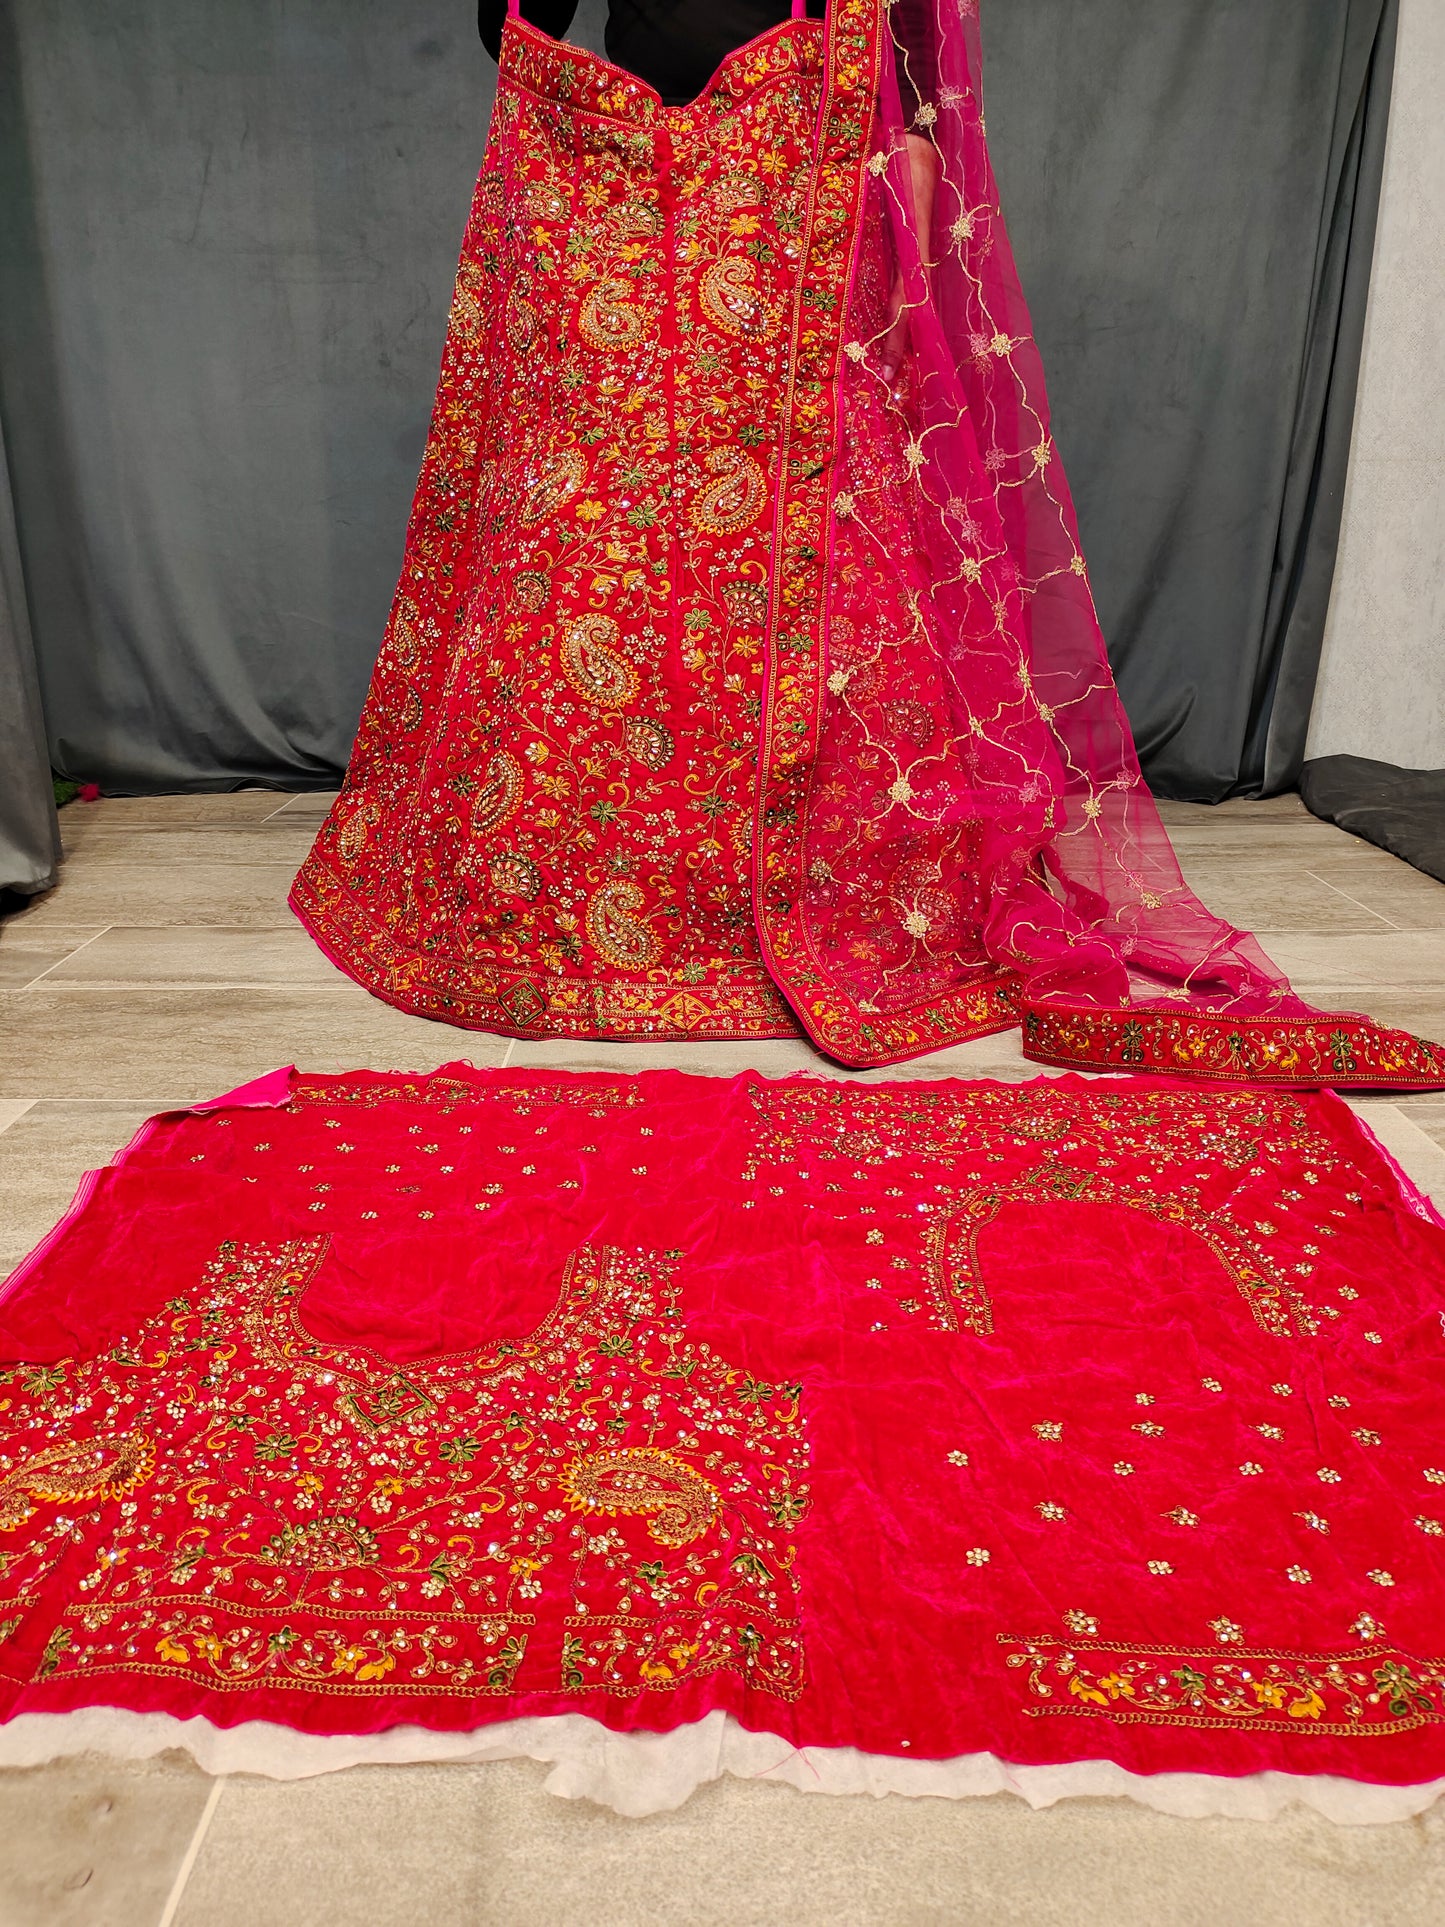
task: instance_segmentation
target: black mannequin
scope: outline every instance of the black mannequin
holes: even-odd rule
[[[702,7],[694,0],[610,0],[604,41],[608,58],[654,87],[667,105],[681,105],[697,97],[727,53],[790,17],[790,0],[710,0]],[[563,36],[575,15],[577,0],[522,0],[521,13],[529,23],[556,38]],[[495,59],[499,55],[507,0],[479,0],[478,19],[481,40]],[[809,18],[823,19],[824,0],[807,0]],[[906,98],[913,92],[900,59],[898,76]],[[913,0],[913,11],[932,14]]]

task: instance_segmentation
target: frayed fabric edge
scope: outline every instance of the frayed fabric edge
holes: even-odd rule
[[[678,1809],[699,1787],[726,1776],[785,1784],[810,1793],[960,1799],[1013,1794],[1037,1810],[1075,1798],[1122,1798],[1173,1817],[1269,1820],[1298,1804],[1340,1825],[1380,1825],[1411,1818],[1445,1795],[1445,1779],[1402,1786],[1272,1771],[1233,1778],[1199,1773],[1136,1774],[1105,1760],[1038,1766],[1012,1765],[984,1752],[934,1762],[865,1753],[853,1748],[798,1748],[771,1734],[750,1732],[722,1711],[667,1733],[617,1733],[582,1714],[524,1718],[456,1734],[402,1726],[376,1734],[316,1736],[259,1720],[221,1729],[205,1720],[98,1707],[60,1714],[21,1714],[0,1729],[0,1767],[29,1767],[87,1752],[136,1761],[179,1749],[210,1775],[252,1774],[286,1781],[364,1765],[469,1764],[528,1758],[551,1766],[544,1789],[560,1797],[587,1800],[630,1818]]]

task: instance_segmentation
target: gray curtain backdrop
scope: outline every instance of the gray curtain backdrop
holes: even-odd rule
[[[344,764],[395,576],[440,353],[456,252],[485,135],[493,78],[464,0],[0,0],[0,401],[53,762],[61,772],[127,791],[334,783]],[[1151,780],[1166,794],[1208,797],[1289,783],[1299,762],[1330,578],[1370,247],[1395,0],[984,0],[991,137],[1120,681]],[[597,44],[602,0],[586,0],[576,36]]]
[[[4,442],[0,434],[0,903],[8,892],[28,897],[53,885],[60,856],[59,835],[13,510]]]
[[[1003,202],[1048,376],[1057,438],[1076,496],[1084,546],[1119,687],[1150,783],[1159,794],[1205,801],[1293,788],[1303,756],[1338,540],[1382,169],[1398,0],[981,0],[989,131]]]

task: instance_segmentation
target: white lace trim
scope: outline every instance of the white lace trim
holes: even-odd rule
[[[1012,1792],[1036,1809],[1077,1797],[1123,1797],[1172,1816],[1271,1819],[1295,1803],[1343,1825],[1383,1824],[1412,1817],[1445,1795],[1445,1779],[1409,1786],[1387,1786],[1330,1776],[1267,1772],[1234,1778],[1198,1773],[1134,1774],[1103,1759],[1051,1766],[1013,1766],[986,1752],[933,1761],[867,1754],[851,1748],[796,1748],[775,1736],[749,1732],[721,1711],[664,1734],[619,1734],[580,1714],[524,1718],[453,1735],[404,1726],[365,1736],[314,1736],[259,1720],[221,1729],[204,1720],[97,1707],[60,1714],[23,1714],[0,1728],[0,1767],[24,1767],[86,1752],[139,1760],[174,1749],[189,1753],[208,1774],[248,1773],[293,1780],[358,1765],[532,1759],[552,1764],[544,1787],[562,1797],[588,1799],[631,1818],[676,1809],[700,1786],[725,1775],[785,1782],[805,1792],[971,1798]]]

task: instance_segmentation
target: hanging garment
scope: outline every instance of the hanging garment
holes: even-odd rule
[[[676,109],[627,72],[509,18],[492,130],[463,247],[443,371],[396,598],[344,789],[297,880],[292,904],[336,962],[388,1002],[450,1022],[525,1036],[807,1037],[842,1064],[883,1064],[1022,1023],[1026,1053],[1042,1062],[1301,1084],[1439,1085],[1445,1051],[1299,1000],[1253,940],[1211,915],[1186,887],[1140,772],[1107,662],[983,136],[975,7],[901,10],[937,92],[904,122],[897,73],[915,54],[888,41],[877,0],[836,0],[825,26],[797,17],[729,54],[699,99]],[[937,158],[931,209],[917,201],[909,141]]]
[[[1202,1811],[1267,1811],[1293,1797],[1356,1820],[1417,1812],[1445,1786],[1445,1474],[1440,1429],[1445,1228],[1333,1095],[1046,1077],[1031,1085],[489,1073],[454,1065],[432,1076],[275,1077],[193,1114],[156,1119],[17,1276],[0,1310],[0,1763],[82,1749],[192,1748],[213,1768],[298,1773],[361,1759],[528,1756],[568,1761],[572,1787],[624,1805],[672,1805],[725,1764],[839,1790],[990,1791],[1129,1792]]]

